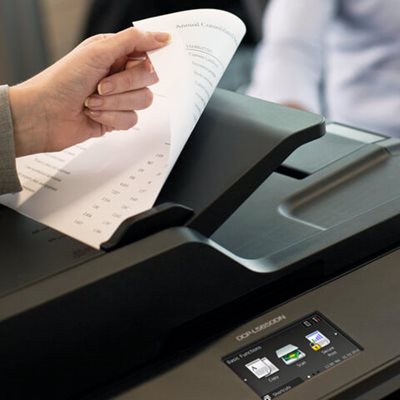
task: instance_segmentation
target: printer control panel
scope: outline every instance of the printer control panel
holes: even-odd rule
[[[222,361],[231,369],[264,400],[273,399],[289,391],[293,388],[336,366],[359,353],[363,349],[337,327],[330,322],[320,313],[316,312],[275,333],[224,357]]]

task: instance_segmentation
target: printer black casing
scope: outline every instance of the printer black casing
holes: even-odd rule
[[[77,398],[130,373],[138,372],[162,357],[197,345],[265,310],[272,307],[364,262],[397,245],[400,232],[399,217],[398,140],[336,124],[328,124],[326,136],[324,120],[320,116],[287,108],[218,89],[169,178],[153,210],[128,220],[100,250],[93,249],[4,207],[0,209],[1,242],[0,325],[2,363],[0,369],[7,398],[18,398],[29,393],[30,397]],[[288,157],[296,148],[314,139]]]

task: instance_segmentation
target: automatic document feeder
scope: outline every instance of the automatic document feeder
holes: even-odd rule
[[[397,291],[392,289],[398,274],[395,266],[396,252],[359,269],[361,265],[397,247],[399,239],[399,141],[337,124],[325,125],[321,117],[217,89],[152,210],[124,222],[114,236],[97,251],[3,207],[0,211],[1,233],[0,303],[1,365],[2,386],[7,398],[95,398],[121,396],[128,398],[230,398],[306,398],[295,393],[310,393],[307,398],[332,398],[326,395],[352,389],[367,379],[372,389],[385,386],[381,393],[389,393],[396,387],[387,371],[400,355],[397,344],[389,355],[386,346],[391,333],[399,329]],[[327,361],[323,352],[336,355]],[[370,328],[378,320],[380,331]]]

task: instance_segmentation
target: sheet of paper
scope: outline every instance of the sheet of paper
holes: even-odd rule
[[[241,41],[245,33],[245,26],[241,20],[228,12],[212,9],[199,9],[180,12],[135,22],[134,25],[145,30],[153,30],[156,25],[158,30],[171,32],[174,41],[178,39],[182,41],[185,54],[184,58],[190,63],[190,80],[180,78],[180,66],[170,59],[171,72],[166,70],[162,60],[164,52],[168,52],[168,47],[152,54],[151,59],[162,82],[168,81],[170,76],[177,74],[176,79],[169,93],[170,98],[175,97],[171,103],[171,127],[174,138],[171,142],[171,155],[176,159],[180,153],[186,141],[198,120]],[[177,88],[180,94],[177,96]]]
[[[152,207],[168,175],[228,64],[245,32],[245,27],[237,17],[223,11],[204,9],[165,15],[134,23],[137,27],[147,30],[169,31],[173,38],[168,46],[148,54],[160,79],[152,88],[154,95],[154,101],[151,107],[139,112],[139,123],[131,130],[110,132],[103,137],[89,140],[60,152],[34,155],[17,159],[17,167],[23,190],[19,193],[0,196],[0,202],[34,219],[96,248],[106,241],[126,218],[144,211]]]

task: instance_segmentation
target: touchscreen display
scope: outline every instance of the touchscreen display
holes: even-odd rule
[[[304,382],[352,357],[362,349],[342,332],[319,313],[315,313],[290,326],[223,358],[223,362],[231,369],[264,400],[271,400],[285,393]]]

